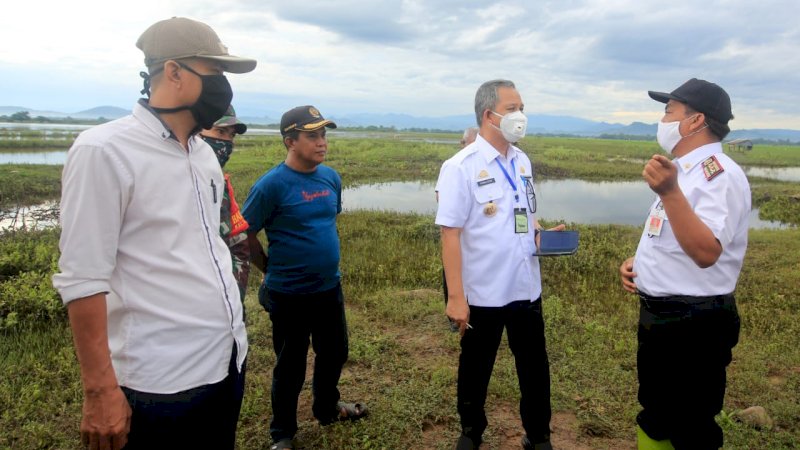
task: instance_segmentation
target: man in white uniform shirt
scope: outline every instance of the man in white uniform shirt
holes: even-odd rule
[[[693,78],[670,93],[649,91],[650,98],[666,104],[664,116],[658,126],[658,143],[673,156],[672,160],[662,155],[654,155],[644,168],[643,177],[657,195],[645,224],[635,256],[624,261],[620,268],[623,288],[640,297],[637,363],[639,380],[639,401],[643,409],[637,417],[640,448],[715,449],[723,445],[722,431],[713,418],[722,408],[726,384],[726,368],[732,358],[731,350],[738,342],[740,322],[733,294],[746,252],[751,195],[747,179],[740,167],[724,153],[720,142],[729,132],[728,121],[733,118],[729,95],[716,84]]]
[[[129,116],[82,132],[71,148],[63,172],[59,271],[52,280],[68,309],[84,391],[83,415],[80,428],[83,445],[90,449],[233,448],[242,398],[247,344],[242,307],[229,252],[219,233],[221,203],[226,183],[214,152],[204,141],[191,137],[223,116],[232,99],[231,87],[222,72],[245,73],[254,69],[256,60],[231,56],[211,27],[193,20],[175,17],[150,26],[136,43],[144,53],[149,74],[143,74],[149,99],[140,99]]]
[[[513,144],[524,137],[527,121],[520,96],[511,80],[492,80],[483,84],[476,93],[475,112],[480,131],[475,141],[443,164],[438,184],[440,192],[436,223],[441,226],[443,260],[448,289],[447,316],[457,324],[462,335],[458,374],[457,403],[462,432],[456,445],[457,449],[479,448],[487,423],[484,407],[489,381],[503,331],[507,329],[509,345],[515,358],[521,394],[520,411],[523,426],[527,434],[522,440],[523,448],[550,449],[549,421],[551,417],[549,367],[546,351],[541,301],[541,283],[538,258],[531,255],[536,251],[535,236],[540,227],[534,216],[533,174],[530,159]]]

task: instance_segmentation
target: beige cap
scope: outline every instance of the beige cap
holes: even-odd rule
[[[211,27],[201,22],[181,17],[174,17],[169,19],[160,21],[150,26],[139,38],[136,45],[145,55],[145,64],[148,68],[166,61],[197,57],[212,60],[220,63],[226,72],[237,73],[244,73],[252,71],[256,66],[257,60],[230,55],[226,46],[222,44],[218,36]]]

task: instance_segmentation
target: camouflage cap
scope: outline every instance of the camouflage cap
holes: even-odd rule
[[[206,24],[191,19],[180,17],[175,17],[154,23],[139,38],[136,45],[145,55],[145,65],[149,68],[169,60],[175,60],[196,57],[212,60],[219,63],[225,71],[233,73],[244,73],[252,71],[256,66],[257,60],[230,55],[226,46],[222,44],[216,32]]]
[[[240,135],[246,133],[247,129],[247,125],[240,121],[237,117],[234,109],[232,105],[230,105],[223,116],[213,124],[213,126],[220,127],[227,127],[231,126],[235,127],[236,133]]]

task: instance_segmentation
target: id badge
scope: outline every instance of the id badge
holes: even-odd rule
[[[660,236],[661,231],[663,226],[663,219],[657,215],[650,215],[648,219],[647,232],[650,237],[656,236]]]
[[[515,226],[515,233],[528,233],[528,216],[526,208],[514,208]]]
[[[649,237],[660,236],[663,226],[666,215],[663,209],[655,208],[648,217],[647,230]]]

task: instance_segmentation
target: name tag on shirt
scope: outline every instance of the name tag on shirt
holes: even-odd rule
[[[647,228],[648,235],[651,237],[656,236],[660,236],[663,226],[664,220],[666,220],[666,214],[664,210],[661,202],[659,202],[654,209],[653,209],[648,217]]]
[[[481,180],[477,182],[478,186],[484,186],[490,184],[495,183],[495,179],[493,178],[488,178],[490,179]]]
[[[528,217],[526,208],[514,208],[515,226],[515,233],[528,233]]]

